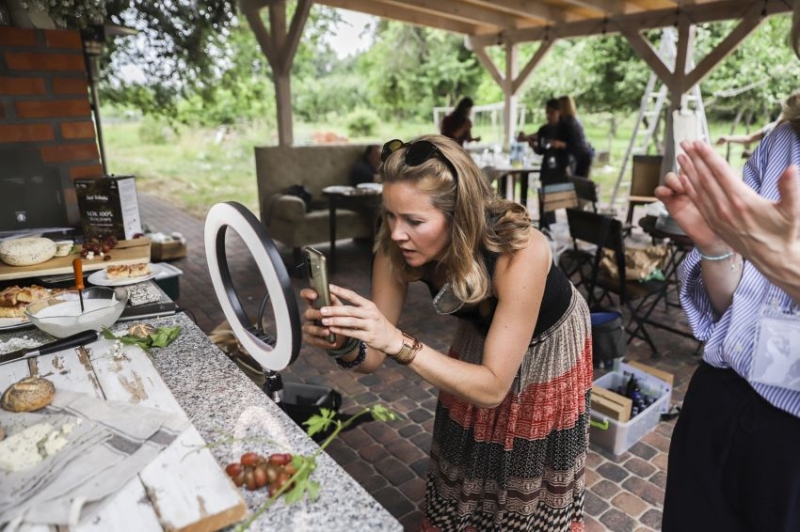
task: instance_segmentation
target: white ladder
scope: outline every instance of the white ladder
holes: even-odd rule
[[[612,207],[627,200],[623,197],[618,197],[621,188],[629,189],[630,181],[626,173],[628,164],[634,154],[647,154],[661,121],[668,95],[668,87],[661,82],[655,73],[651,73],[642,98],[639,111],[632,135],[623,160],[619,174],[614,187],[610,201]],[[685,109],[692,103],[699,120],[703,138],[708,141],[710,137],[699,84],[696,84],[682,99],[681,109]],[[677,32],[674,27],[663,28],[662,36],[658,52],[660,58],[670,69],[674,70],[677,51],[676,46]],[[690,69],[695,67],[693,57],[689,65]]]

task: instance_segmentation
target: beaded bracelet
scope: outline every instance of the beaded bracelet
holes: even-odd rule
[[[732,257],[735,253],[734,251],[730,251],[721,255],[713,256],[706,255],[698,250],[699,255],[702,260],[711,261],[721,261]]]
[[[358,356],[353,360],[348,362],[344,361],[339,358],[335,359],[336,363],[343,369],[352,369],[358,366],[363,363],[366,357],[367,351],[366,343],[362,341],[358,342],[359,352]]]
[[[327,354],[331,357],[337,359],[342,356],[351,352],[356,348],[358,344],[357,340],[352,337],[347,339],[347,340],[343,346],[337,349],[326,349]]]

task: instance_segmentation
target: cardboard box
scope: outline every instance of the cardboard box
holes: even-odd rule
[[[592,401],[591,406],[592,410],[596,411],[613,419],[620,422],[626,422],[630,420],[633,403],[631,399],[623,396],[617,393],[598,386],[593,386],[592,393]]]
[[[672,384],[653,375],[649,370],[661,371],[649,366],[637,364],[645,369],[621,362],[619,369],[594,380],[591,416],[590,438],[591,442],[618,455],[623,453],[659,424],[661,414],[668,412],[671,400]],[[619,410],[612,400],[611,391],[626,384],[631,374],[635,376],[642,392],[656,398],[656,401],[636,416],[626,421],[622,421],[617,418]],[[675,377],[663,371],[671,382]],[[596,403],[594,395],[597,393],[599,399]]]
[[[120,240],[129,240],[142,233],[141,221],[136,193],[135,180],[134,176],[112,176],[100,178],[75,180],[75,187],[80,215],[82,231],[85,237],[114,235]]]
[[[186,257],[187,253],[187,248],[185,243],[178,241],[171,241],[167,242],[151,242],[151,261],[158,262],[172,260]]]

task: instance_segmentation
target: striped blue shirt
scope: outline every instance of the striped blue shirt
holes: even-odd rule
[[[767,304],[776,304],[785,312],[796,312],[799,308],[784,291],[773,285],[748,261],[744,262],[742,278],[733,296],[732,304],[718,320],[715,315],[706,293],[700,270],[700,258],[696,249],[687,256],[680,268],[681,288],[680,299],[696,338],[705,342],[704,360],[711,365],[720,368],[730,368],[749,381],[754,390],[774,406],[800,418],[800,393],[783,388],[750,381],[749,376],[753,358],[756,330],[762,308]],[[777,186],[779,178],[790,164],[800,165],[800,137],[794,131],[789,123],[784,123],[764,138],[744,167],[744,182],[765,198],[777,202],[780,196]]]

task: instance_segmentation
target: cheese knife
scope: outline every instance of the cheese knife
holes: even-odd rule
[[[68,349],[82,346],[93,342],[98,339],[98,332],[94,330],[86,330],[61,339],[32,348],[26,348],[0,355],[0,365],[8,363],[36,357]]]

